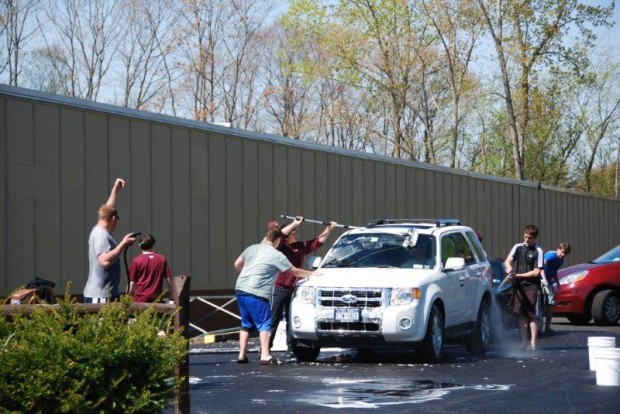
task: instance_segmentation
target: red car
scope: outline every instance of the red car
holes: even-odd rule
[[[575,265],[558,271],[561,288],[560,292],[555,295],[554,313],[566,316],[572,324],[586,324],[593,319],[596,325],[608,326],[617,324],[620,318],[620,245],[616,247],[591,262]]]

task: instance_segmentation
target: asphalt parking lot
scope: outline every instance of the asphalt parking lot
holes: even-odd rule
[[[353,350],[335,349],[323,350],[315,363],[302,363],[292,360],[285,360],[283,352],[273,352],[283,362],[279,365],[263,366],[256,364],[258,345],[256,338],[252,342],[249,364],[236,364],[238,344],[235,340],[192,347],[190,359],[191,413],[227,413],[236,412],[271,413],[276,412],[323,413],[338,410],[349,412],[389,412],[396,411],[434,413],[444,412],[459,413],[535,412],[556,413],[617,413],[620,406],[620,387],[596,385],[596,372],[589,370],[587,338],[591,336],[615,336],[620,346],[620,327],[572,326],[563,318],[554,318],[552,326],[556,333],[540,337],[536,352],[518,351],[518,332],[510,331],[501,343],[493,344],[487,356],[482,358],[471,357],[462,346],[447,346],[441,362],[429,365],[418,359],[414,352],[375,352],[360,354]]]

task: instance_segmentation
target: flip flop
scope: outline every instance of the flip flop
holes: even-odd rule
[[[249,361],[247,357],[247,356],[241,359],[238,358],[237,361],[237,363],[242,364],[248,363]]]
[[[266,360],[259,359],[258,363],[260,364],[258,365],[276,365],[280,364],[280,361],[272,357],[270,359]]]

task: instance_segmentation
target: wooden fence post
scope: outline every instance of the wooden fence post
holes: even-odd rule
[[[175,399],[175,413],[180,414],[190,414],[191,405],[190,402],[189,376],[189,319],[190,305],[190,279],[187,275],[183,275],[173,278],[171,289],[171,294],[175,304],[180,308],[174,317],[174,327],[175,331],[181,331],[183,336],[186,340],[187,352],[186,358],[176,367],[175,372],[177,379],[182,376],[183,380],[180,387],[176,392]]]

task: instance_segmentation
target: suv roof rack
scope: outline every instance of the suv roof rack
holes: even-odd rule
[[[461,221],[457,219],[437,218],[433,219],[425,218],[394,219],[383,218],[385,219],[373,219],[367,223],[366,227],[374,227],[378,225],[390,224],[407,223],[424,223],[433,225],[433,223],[436,227],[440,227],[456,225],[461,225]]]

